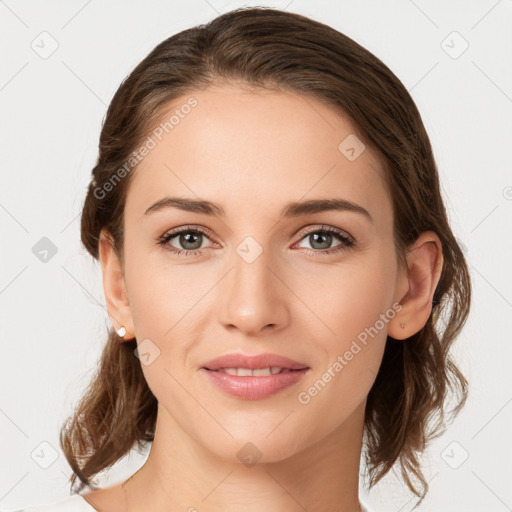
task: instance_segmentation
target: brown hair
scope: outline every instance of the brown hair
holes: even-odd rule
[[[112,99],[101,130],[98,161],[92,172],[94,180],[87,191],[81,221],[81,239],[88,252],[97,260],[99,235],[103,228],[110,235],[115,250],[123,263],[123,215],[126,196],[133,172],[129,172],[113,186],[105,187],[128,161],[171,102],[191,92],[220,82],[293,91],[322,101],[351,120],[360,138],[380,155],[393,203],[395,245],[402,265],[407,247],[425,230],[434,230],[441,240],[444,260],[441,276],[433,297],[433,311],[426,324],[418,333],[401,342],[388,337],[380,370],[367,398],[364,446],[370,489],[399,461],[402,475],[410,490],[422,499],[429,489],[416,454],[424,450],[429,440],[444,433],[445,403],[449,389],[458,393],[457,405],[449,412],[457,414],[467,399],[467,381],[449,356],[449,349],[465,323],[470,307],[470,278],[464,256],[450,228],[441,195],[437,168],[428,136],[413,100],[399,79],[375,56],[348,37],[328,26],[300,15],[270,8],[240,8],[222,15],[207,24],[185,30],[159,43],[123,82]],[[60,444],[73,471],[71,485],[78,479],[82,482],[78,492],[86,485],[91,486],[91,477],[110,467],[128,453],[136,442],[140,448],[153,439],[158,403],[145,381],[138,358],[134,356],[135,340],[121,343],[111,327],[96,374],[73,414],[61,428]]]

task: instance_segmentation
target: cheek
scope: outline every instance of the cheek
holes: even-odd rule
[[[130,300],[130,307],[137,337],[139,354],[149,353],[150,364],[146,364],[141,356],[142,369],[147,382],[152,392],[159,398],[162,390],[175,400],[181,400],[180,387],[172,377],[181,382],[188,370],[188,355],[201,328],[199,315],[204,313],[202,298],[207,294],[214,280],[210,272],[202,278],[192,266],[169,264],[162,256],[153,258],[148,254],[138,256],[132,251],[131,259],[126,261],[126,271]]]
[[[212,276],[207,276],[203,280],[191,266],[168,263],[164,255],[147,255],[142,257],[133,256],[131,261],[126,263],[127,276],[129,280],[130,305],[136,331],[141,336],[162,340],[166,340],[182,330],[187,325],[188,315],[194,316],[194,308],[211,286]]]
[[[386,341],[388,323],[394,316],[395,312],[391,304],[394,288],[395,271],[387,258],[381,258],[385,252],[374,251],[375,256],[368,255],[360,260],[330,268],[328,272],[304,283],[298,295],[308,297],[307,304],[316,316],[309,315],[310,320],[310,330],[313,323],[318,323],[315,338],[315,342],[321,363],[315,377],[321,379],[320,387],[326,380],[331,391],[324,394],[332,396],[331,392],[348,404],[357,405],[369,391],[374,381],[381,362]]]
[[[312,308],[317,313],[322,312],[322,332],[325,336],[316,335],[315,344],[319,364],[307,382],[299,391],[297,398],[303,414],[309,417],[322,417],[326,420],[320,425],[311,422],[311,436],[320,436],[335,429],[346,420],[349,416],[366,398],[375,380],[382,358],[386,342],[387,324],[391,316],[385,317],[390,295],[388,277],[376,266],[372,268],[370,264],[364,271],[359,271],[354,267],[351,272],[338,272],[337,277],[338,281],[326,281],[322,292],[314,296],[317,309]]]
[[[344,262],[338,265],[318,267],[318,272],[301,272],[302,277],[294,281],[292,288],[302,300],[305,307],[313,313],[308,315],[311,323],[318,322],[319,328],[325,334],[326,340],[333,340],[328,344],[335,347],[355,337],[366,328],[370,328],[390,306],[394,290],[394,270],[387,261],[374,257],[367,257],[359,260],[355,258],[349,262]]]

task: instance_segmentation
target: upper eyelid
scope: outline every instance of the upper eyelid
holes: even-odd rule
[[[164,233],[160,238],[163,239],[170,237],[172,238],[175,236],[180,234],[184,232],[198,232],[207,236],[208,237],[212,236],[209,231],[205,228],[194,226],[186,226],[172,229]]]
[[[340,228],[333,227],[333,226],[322,225],[320,226],[311,226],[307,227],[305,231],[302,231],[302,235],[303,237],[311,233],[322,231],[326,231],[332,233],[341,235],[354,240],[354,237],[346,231]]]

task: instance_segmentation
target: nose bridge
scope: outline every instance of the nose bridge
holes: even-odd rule
[[[276,257],[269,248],[265,249],[255,238],[248,236],[234,249],[231,265],[232,269],[224,283],[221,293],[222,307],[221,321],[227,326],[232,325],[249,334],[256,334],[262,329],[270,324],[276,329],[282,326],[286,320],[287,307],[283,300],[283,286],[275,275],[277,263]]]

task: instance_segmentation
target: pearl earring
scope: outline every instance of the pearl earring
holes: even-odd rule
[[[116,331],[119,337],[124,338],[124,337],[126,334],[126,330],[125,326],[123,326],[118,330]]]

